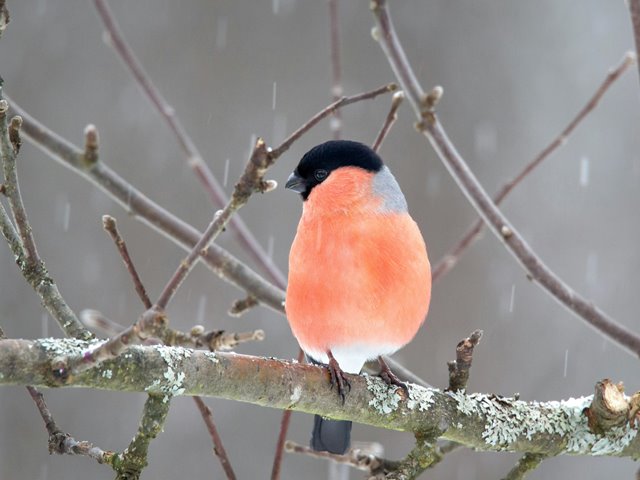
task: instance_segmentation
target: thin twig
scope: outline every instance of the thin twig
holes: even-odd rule
[[[103,226],[104,230],[109,234],[115,244],[126,267],[131,277],[138,296],[146,309],[151,308],[152,304],[148,296],[129,254],[126,244],[122,238],[117,228],[117,224],[115,218],[109,215],[104,215],[102,218]]]
[[[208,167],[193,141],[184,128],[174,109],[166,100],[151,80],[133,51],[128,44],[113,15],[106,0],[94,0],[95,5],[101,19],[108,33],[111,44],[124,63],[154,106],[173,132],[186,156],[186,161],[204,188],[213,204],[220,208],[227,204],[229,200],[219,182]],[[230,222],[230,228],[236,235],[243,247],[257,264],[261,265],[273,282],[280,288],[284,288],[286,284],[286,278],[273,262],[272,258],[267,253],[240,217],[234,217]]]
[[[331,92],[333,97],[333,101],[338,101],[343,94],[341,64],[340,38],[339,17],[339,9],[338,0],[328,0],[330,27],[330,45],[332,76],[332,87]],[[337,110],[333,114],[333,119],[330,123],[330,127],[333,133],[334,140],[341,139],[342,121],[341,111]]]
[[[296,453],[305,455],[310,457],[330,460],[337,463],[344,464],[359,470],[364,471],[371,475],[393,471],[397,466],[399,462],[389,460],[375,456],[358,449],[352,449],[343,455],[335,454],[325,451],[317,451],[308,446],[304,446],[288,440],[285,444],[285,451],[288,453]]]
[[[279,480],[283,457],[286,446],[286,437],[290,423],[292,412],[291,410],[285,409],[282,414],[280,426],[272,468],[270,480]],[[302,363],[305,357],[304,352],[299,348],[297,359],[297,363]]]
[[[148,198],[112,170],[102,160],[88,166],[84,156],[84,151],[53,132],[32,117],[11,100],[12,109],[23,117],[23,131],[31,141],[53,158],[93,182],[137,218],[163,234],[186,250],[191,250],[201,237],[201,233]],[[204,260],[211,270],[220,277],[241,288],[265,305],[283,314],[284,291],[266,281],[247,266],[224,249],[212,243],[203,255]],[[360,101],[367,100],[396,89],[396,84],[388,84],[376,89],[340,99],[324,108],[291,134],[280,146],[269,152],[269,161],[274,161],[289,149],[293,143],[319,122],[337,109]]]
[[[381,145],[384,140],[388,134],[391,128],[397,119],[397,111],[401,104],[404,99],[404,92],[400,91],[393,94],[391,106],[386,118],[373,144],[372,149],[376,152],[378,152]]]
[[[616,80],[637,60],[634,52],[628,52],[624,57],[620,65],[610,71],[586,104],[558,136],[551,141],[534,159],[530,161],[518,175],[504,185],[493,198],[495,205],[499,205],[518,184],[557,149],[566,143],[568,138],[579,124],[596,108],[604,95]],[[479,238],[485,224],[481,218],[475,222],[448,253],[444,255],[442,259],[436,263],[432,270],[432,281],[436,282],[450,271],[457,263],[461,255]]]
[[[330,115],[335,111],[348,105],[361,101],[375,98],[379,95],[396,91],[397,87],[396,83],[389,83],[372,90],[351,96],[343,97],[324,108],[312,117],[304,124],[297,129],[284,140],[281,145],[273,149],[270,153],[270,157],[275,159],[278,158],[290,148],[292,144],[319,122],[323,119]]]
[[[199,240],[185,259],[180,264],[163,290],[155,304],[158,309],[165,310],[168,304],[177,290],[188,274],[193,268],[202,254],[224,229],[234,214],[247,203],[251,195],[255,192],[265,193],[274,189],[277,184],[273,181],[265,181],[263,177],[268,167],[272,165],[273,161],[269,159],[266,144],[262,139],[258,138],[244,172],[240,179],[236,184],[231,198],[223,210],[215,214],[211,222]]]
[[[547,456],[549,455],[527,452],[518,460],[516,464],[508,473],[503,480],[523,480],[527,475],[529,473],[538,467],[542,461],[549,457]]]
[[[205,423],[214,445],[214,453],[219,459],[226,476],[230,480],[235,480],[236,477],[225,450],[213,419],[212,411],[209,408],[199,396],[195,396],[194,400],[198,408]]]
[[[20,238],[19,255],[15,256],[19,267],[25,279],[39,295],[45,307],[67,335],[80,339],[88,340],[94,336],[83,326],[74,313],[64,300],[38,253],[31,227],[29,223],[20,192],[17,170],[16,159],[20,143],[19,131],[23,120],[19,117],[14,117],[9,127],[7,120],[8,103],[2,97],[2,91],[0,87],[0,152],[2,159],[4,177],[3,192],[8,199],[9,207],[13,216],[17,233]],[[6,217],[6,211],[2,207],[0,214],[3,234],[14,252],[18,249],[15,236],[15,230],[9,226],[10,221]]]
[[[45,424],[49,437],[48,443],[49,453],[87,456],[95,460],[101,464],[105,463],[110,464],[115,454],[113,451],[106,451],[94,446],[90,442],[76,440],[68,434],[63,432],[57,425],[45,402],[43,395],[34,387],[28,386],[26,387],[36,406]]]
[[[634,34],[634,38],[636,50],[636,54],[640,56],[640,0],[628,0],[628,4],[630,11],[630,15]],[[640,74],[640,63],[638,66]]]
[[[534,280],[563,305],[594,328],[616,342],[629,352],[640,357],[640,336],[618,323],[589,301],[578,294],[545,265],[491,200],[451,142],[434,112],[428,105],[427,96],[417,80],[400,44],[390,19],[385,0],[373,0],[371,6],[379,30],[376,35],[418,118],[418,128],[431,144],[470,202],[490,227],[493,233],[502,241]]]
[[[120,176],[101,160],[90,166],[84,161],[84,151],[58,135],[32,117],[14,102],[10,101],[12,109],[23,117],[23,132],[27,138],[52,158],[90,181],[114,200],[130,214],[166,237],[187,251],[191,250],[202,235],[199,231],[151,200]],[[263,304],[279,312],[283,312],[284,292],[267,281],[230,253],[213,243],[202,258],[211,271],[221,278],[251,294]]]
[[[169,303],[178,289],[201,256],[215,239],[224,229],[233,214],[246,204],[253,192],[260,192],[265,193],[274,189],[276,185],[274,181],[264,180],[263,176],[274,161],[269,158],[266,146],[262,139],[258,139],[246,167],[240,179],[236,184],[231,199],[223,211],[216,213],[206,230],[184,260],[182,260],[155,303],[143,313],[135,323],[115,337],[111,338],[106,342],[85,352],[81,357],[69,359],[60,371],[73,371],[78,373],[117,356],[130,345],[142,343],[151,336],[161,338],[166,335],[168,322],[165,311]]]

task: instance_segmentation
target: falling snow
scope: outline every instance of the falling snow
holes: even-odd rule
[[[227,16],[222,16],[217,19],[216,25],[216,29],[215,48],[218,50],[223,50],[226,46],[227,42],[228,20]]]
[[[223,186],[226,187],[228,182],[229,172],[230,160],[228,157],[225,161],[225,166],[223,178]]]
[[[276,109],[277,89],[277,85],[276,81],[273,82],[272,93],[272,110],[274,110]]]
[[[205,324],[205,319],[207,303],[207,298],[204,294],[199,298],[196,317],[196,324],[201,325]]]
[[[584,156],[580,159],[579,178],[579,182],[581,187],[587,187],[589,184],[589,157]]]

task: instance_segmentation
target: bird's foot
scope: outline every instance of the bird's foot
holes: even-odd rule
[[[391,370],[384,360],[382,356],[379,356],[378,359],[381,369],[380,376],[384,382],[391,386],[396,386],[402,388],[408,398],[409,395],[408,386],[397,377]]]
[[[329,359],[328,367],[330,375],[330,380],[331,388],[337,387],[338,394],[342,400],[343,405],[345,403],[347,388],[349,392],[351,389],[351,385],[338,363],[330,351],[327,352]]]

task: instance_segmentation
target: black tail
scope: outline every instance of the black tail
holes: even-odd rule
[[[311,448],[317,451],[326,451],[336,454],[344,454],[349,448],[352,425],[352,421],[336,420],[330,420],[315,414],[311,442]]]

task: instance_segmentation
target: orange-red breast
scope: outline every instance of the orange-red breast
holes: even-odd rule
[[[285,308],[292,331],[306,355],[312,362],[329,365],[332,385],[336,384],[343,401],[348,383],[342,372],[358,374],[367,360],[378,358],[383,369],[382,377],[388,382],[403,386],[383,362],[381,356],[395,352],[412,339],[425,319],[430,302],[431,280],[430,266],[424,241],[417,225],[408,213],[406,201],[395,178],[376,153],[361,143],[350,141],[330,141],[315,147],[305,154],[287,182],[285,187],[300,193],[303,199],[303,211],[289,256],[289,274]],[[311,444],[314,449],[342,453],[349,447],[351,422],[329,420],[316,416]]]

